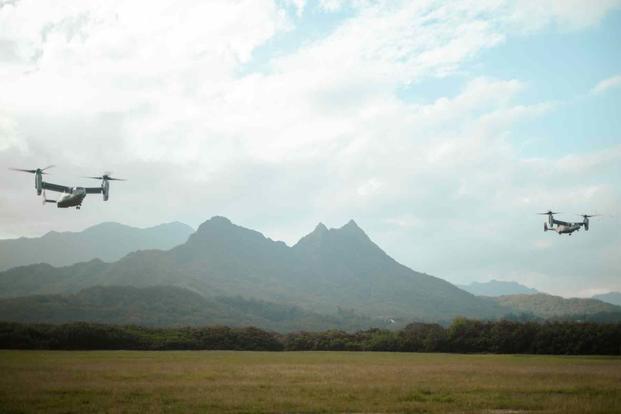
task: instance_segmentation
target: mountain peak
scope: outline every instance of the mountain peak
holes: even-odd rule
[[[362,231],[362,230],[353,219],[350,219],[345,225],[340,228],[342,229],[353,230],[357,230]]]
[[[359,237],[364,239],[368,239],[370,240],[366,233],[361,229],[353,219],[350,219],[345,225],[338,229],[332,230],[342,234],[354,237]]]
[[[134,227],[122,224],[117,222],[107,221],[108,222],[104,222],[96,224],[85,229],[84,231],[112,231],[123,228],[128,228],[137,229]]]
[[[275,244],[286,246],[283,242],[277,242],[267,238],[260,232],[243,227],[231,222],[228,218],[220,216],[214,216],[201,224],[195,233],[190,236],[186,245],[193,245],[197,243],[203,247],[205,242],[209,244],[216,244],[232,246],[237,250],[240,246],[244,246],[249,249],[258,248],[259,244],[267,243],[268,245]],[[182,251],[184,246],[179,246]]]
[[[382,251],[370,239],[364,231],[358,226],[354,220],[349,220],[346,224],[339,228],[334,228],[328,229],[324,224],[320,223],[315,227],[314,231],[301,238],[294,247],[300,250],[315,250],[319,249],[336,250],[343,252],[343,249],[349,249],[359,251],[369,249]]]
[[[324,224],[319,222],[313,231],[300,239],[296,244],[295,247],[299,248],[305,246],[318,246],[322,240],[330,231]]]
[[[232,222],[227,218],[223,216],[214,216],[210,219],[206,221],[208,222],[222,224],[232,224]]]
[[[211,228],[216,228],[227,227],[233,225],[231,221],[227,218],[222,216],[214,216],[201,224],[196,231],[198,233],[203,232]]]
[[[503,281],[492,279],[487,282],[472,282],[468,285],[456,285],[460,288],[472,294],[482,296],[493,296],[491,297],[517,294],[535,294],[539,293],[536,289],[530,288],[514,281]]]
[[[313,232],[314,233],[323,233],[328,231],[328,229],[322,222],[318,223]]]

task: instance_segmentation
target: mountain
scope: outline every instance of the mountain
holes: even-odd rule
[[[179,286],[196,292],[206,297],[235,296],[283,304],[294,304],[308,311],[332,314],[337,308],[350,309],[373,318],[395,319],[446,320],[459,316],[482,318],[499,316],[504,310],[490,299],[476,297],[441,279],[414,271],[398,263],[377,246],[353,221],[338,229],[328,229],[321,224],[291,248],[282,242],[269,239],[258,232],[235,225],[223,217],[215,217],[202,224],[187,242],[167,251],[154,250],[133,252],[116,262],[108,264],[95,261],[59,268],[42,265],[27,266],[0,273],[0,297],[11,297],[38,294],[76,293],[85,288],[96,286],[130,285],[136,287],[163,285]]]
[[[535,294],[539,293],[538,291],[513,281],[505,281],[491,280],[487,282],[473,282],[468,285],[456,285],[460,288],[475,295],[482,296],[490,296],[494,297],[507,295],[526,294]]]
[[[449,319],[457,315],[479,317],[489,317],[496,314],[497,310],[491,303],[460,290],[453,285],[439,278],[415,271],[398,263],[374,243],[352,219],[344,226],[339,229],[328,229],[320,223],[313,232],[300,240],[292,249],[298,259],[302,263],[307,275],[307,282],[318,297],[325,303],[345,303],[346,307],[361,308],[376,315],[387,315],[406,316],[432,320]]]
[[[621,292],[610,292],[608,293],[595,295],[591,298],[595,299],[615,305],[621,306]]]
[[[363,317],[350,312],[342,312],[328,316],[305,311],[298,307],[233,297],[206,298],[199,294],[184,288],[169,286],[159,286],[140,288],[125,286],[109,286],[84,289],[75,294],[49,295],[37,295],[0,300],[0,314],[3,321],[30,323],[62,323],[78,321],[117,324],[138,324],[144,326],[205,326],[224,325],[232,327],[254,326],[259,328],[284,332],[298,330],[300,326],[314,330],[338,329],[353,330],[387,326],[387,322]]]
[[[141,229],[117,223],[107,222],[90,227],[80,232],[50,232],[41,237],[0,240],[0,271],[19,266],[41,263],[46,263],[56,266],[64,266],[97,258],[107,262],[115,261],[133,251],[149,249],[168,249],[185,242],[193,231],[191,227],[179,222],[163,224],[153,227]]]
[[[567,299],[557,296],[538,293],[540,294],[526,294],[502,296],[494,298],[498,304],[510,310],[514,313],[527,313],[532,314],[538,317],[547,318],[590,315],[610,313],[619,313],[621,317],[621,307],[593,299],[572,298]]]

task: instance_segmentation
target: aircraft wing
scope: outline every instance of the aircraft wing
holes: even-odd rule
[[[572,224],[573,223],[566,222],[559,220],[553,219],[553,223],[559,225],[568,225],[568,226]]]
[[[97,194],[102,193],[103,190],[102,187],[86,187],[85,190],[87,194]]]
[[[48,190],[58,192],[67,193],[71,193],[71,188],[66,186],[51,183],[43,181],[42,184],[42,188]]]

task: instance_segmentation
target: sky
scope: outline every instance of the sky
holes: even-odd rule
[[[542,291],[565,296],[588,296],[621,288],[621,0],[416,1],[316,0],[153,0],[145,3],[114,0],[48,1],[0,0],[0,238],[39,236],[51,231],[79,230],[107,220],[142,227],[178,220],[194,226],[217,214],[291,245],[321,222],[338,228],[352,218],[391,256],[411,268],[457,283],[510,279]],[[54,164],[46,180],[66,185],[95,186],[99,183],[82,178],[108,171],[129,181],[113,183],[108,203],[89,195],[81,210],[44,206],[36,195],[32,176],[7,170],[12,167],[29,169]],[[581,231],[569,237],[543,231],[544,217],[535,214],[550,209],[563,212],[558,219],[581,220],[576,214],[599,213],[588,232]]]

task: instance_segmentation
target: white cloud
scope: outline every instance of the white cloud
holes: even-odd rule
[[[253,49],[264,42],[285,26],[284,17],[270,1],[252,1],[174,2],[163,0],[150,2],[147,9],[138,3],[116,2],[58,2],[41,5],[37,2],[23,0],[12,6],[4,6],[0,12],[0,41],[13,45],[18,52],[20,60],[2,73],[3,93],[0,102],[5,108],[30,109],[34,106],[46,111],[67,111],[128,110],[141,105],[165,102],[170,97],[219,93],[221,83],[232,79],[237,66],[249,60]]]
[[[621,164],[621,145],[617,145],[603,150],[595,151],[585,154],[573,154],[562,157],[554,162],[554,169],[562,173],[585,174],[589,173],[598,168],[609,165],[617,165]]]
[[[11,149],[15,149],[23,152],[27,150],[27,146],[25,142],[21,139],[17,130],[17,126],[15,121],[10,117],[0,112],[0,152],[5,151]]]
[[[617,0],[600,0],[596,1],[584,0],[517,0],[513,2],[508,2],[512,10],[509,14],[509,20],[522,30],[528,31],[539,30],[547,25],[554,24],[561,30],[571,30],[582,29],[596,24],[608,13],[621,5],[621,1]]]
[[[591,92],[596,94],[600,94],[605,92],[609,90],[621,87],[621,75],[617,75],[612,77],[605,79],[599,82],[592,88]]]

